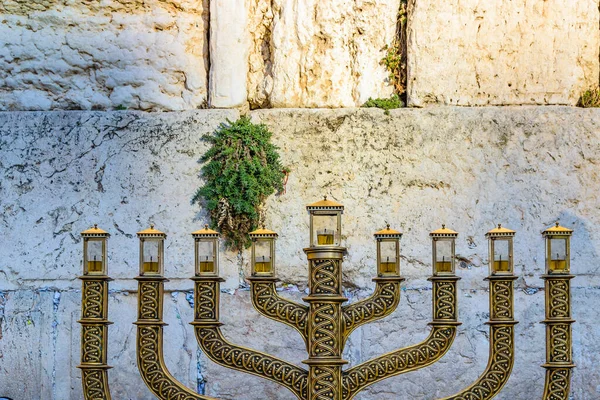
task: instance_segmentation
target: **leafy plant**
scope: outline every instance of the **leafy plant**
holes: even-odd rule
[[[389,98],[381,98],[373,99],[371,98],[362,106],[368,108],[379,108],[385,110],[386,115],[389,114],[389,110],[403,107],[404,103],[401,99],[399,95],[394,94]]]
[[[407,24],[407,0],[401,0],[400,7],[397,18],[396,31],[395,37],[391,45],[386,45],[383,49],[387,52],[381,62],[389,72],[390,81],[394,87],[395,92],[399,95],[403,95],[406,91],[407,73],[407,51],[406,46]]]
[[[589,108],[596,107],[600,107],[600,86],[598,88],[587,90],[582,94],[579,100],[577,105],[580,107]]]
[[[196,191],[191,203],[203,203],[210,213],[211,219],[211,227],[219,230],[226,240],[226,246],[239,251],[250,245],[248,233],[258,227],[261,217],[261,210],[267,197],[275,192],[281,192],[284,188],[284,181],[289,170],[282,166],[277,147],[270,142],[272,134],[264,124],[253,124],[246,115],[236,121],[224,123],[211,135],[204,135],[203,139],[209,142],[212,146],[199,161],[206,163],[200,172],[206,183]]]

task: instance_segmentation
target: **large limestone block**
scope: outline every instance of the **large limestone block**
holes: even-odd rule
[[[376,1],[372,0],[337,0],[331,1],[277,0],[271,3],[260,0],[250,0],[250,24],[251,40],[249,62],[249,102],[254,107],[269,105],[275,107],[351,107],[363,104],[370,97],[387,97],[393,92],[387,80],[389,74],[380,63],[385,54],[384,47],[393,41],[399,4],[399,0]]]
[[[431,103],[462,105],[555,104],[575,104],[583,91],[598,85],[600,44],[598,2],[594,0],[573,1],[569,0],[501,0],[491,1],[469,0],[454,0],[441,2],[433,0],[419,0],[414,3],[409,21],[408,67],[409,71],[409,103],[416,107]]]
[[[133,1],[119,0],[81,2],[52,0],[37,1],[7,0],[0,3],[0,110],[106,109],[123,108],[149,110],[175,110],[194,109],[205,105],[207,100],[207,52],[208,0]]]
[[[210,98],[209,106],[217,108],[225,108],[244,107],[247,102],[248,36],[246,0],[211,0],[210,5]]]

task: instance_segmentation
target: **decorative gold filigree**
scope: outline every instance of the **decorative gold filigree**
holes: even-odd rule
[[[341,380],[341,366],[318,365],[310,367],[310,378],[312,382],[310,400],[336,400],[340,399],[340,395],[339,388]]]
[[[456,305],[457,301],[456,294],[456,281],[436,280],[433,283],[433,302],[434,300],[433,311],[434,319],[442,321],[445,320],[449,320],[453,321],[456,320]]]
[[[490,314],[490,320],[513,320],[513,281],[509,280],[495,280],[490,280],[490,293],[492,300]]]
[[[473,385],[456,395],[443,399],[446,400],[478,400],[491,399],[498,394],[507,381],[511,373],[514,361],[514,325],[492,325],[490,328],[490,353],[486,370]]]
[[[101,369],[82,369],[82,379],[84,388],[84,398],[87,400],[111,400],[108,382],[108,378],[105,370]]]
[[[105,326],[99,324],[97,325],[86,325],[88,324],[82,326],[82,350],[81,361],[85,364],[101,364],[104,362],[103,357],[103,341],[105,333]]]
[[[265,378],[277,382],[290,390],[300,399],[307,399],[308,389],[308,373],[304,370],[277,358],[252,350],[231,344],[224,337],[218,327],[210,327],[196,326],[195,329],[198,342],[203,350],[210,359],[219,365]]]
[[[547,289],[548,303],[547,318],[570,318],[570,294],[569,281],[565,279],[547,279]]]
[[[340,283],[339,278],[340,260],[336,259],[314,259],[310,261],[311,293],[313,295],[338,295]]]
[[[546,377],[543,398],[545,400],[569,400],[571,369],[575,367],[572,362],[572,341],[571,324],[575,321],[571,319],[570,298],[570,280],[574,277],[571,275],[544,275],[546,291],[545,299],[546,303],[546,320],[542,322],[546,324],[546,362],[543,366],[546,370]]]
[[[571,326],[567,323],[559,323],[557,324],[553,323],[547,325],[548,332],[549,354],[548,363],[569,363],[572,361],[571,348]]]
[[[421,343],[392,352],[376,358],[372,360],[354,367],[345,372],[342,377],[344,392],[343,398],[346,400],[352,399],[356,394],[370,385],[381,380],[397,375],[417,370],[432,364],[439,360],[450,349],[456,334],[456,326],[434,326],[428,338]]]
[[[543,399],[546,400],[569,400],[570,386],[571,368],[553,368],[546,371],[546,378]]]
[[[95,280],[83,280],[82,297],[84,300],[82,303],[82,318],[87,319],[100,319],[105,318],[104,314],[104,300],[105,286],[107,282]]]
[[[340,333],[340,316],[339,312],[340,306],[338,302],[313,302],[310,307],[311,315],[309,334],[309,353],[311,357],[337,357],[341,356],[341,349],[339,331]]]
[[[148,278],[138,277],[138,295],[137,348],[138,369],[146,385],[158,398],[166,400],[214,400],[209,397],[198,394],[183,385],[172,376],[165,365],[163,347],[163,331],[162,310],[164,287],[164,277]]]
[[[308,326],[307,322],[308,316],[308,307],[280,297],[276,291],[276,285],[274,281],[261,281],[255,278],[251,278],[252,294],[252,299],[255,309],[265,316],[269,318],[288,325],[292,327],[298,331],[306,342],[308,337]]]
[[[195,309],[195,319],[212,320],[216,320],[218,312],[217,307],[217,297],[218,283],[214,281],[196,281],[195,300],[195,304],[199,304]]]
[[[385,317],[392,313],[398,306],[400,299],[400,283],[403,279],[399,277],[396,281],[377,281],[375,291],[372,296],[364,300],[342,307],[343,319],[343,341],[345,342],[352,331],[362,325]]]
[[[82,276],[82,319],[78,322],[82,324],[81,335],[81,364],[77,367],[81,369],[82,377],[83,394],[85,400],[111,400],[107,370],[108,370],[106,349],[108,341],[108,331],[107,326],[111,323],[107,320],[108,312],[108,282],[110,278],[106,276]]]

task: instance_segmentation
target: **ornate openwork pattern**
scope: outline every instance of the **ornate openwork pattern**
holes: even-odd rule
[[[138,343],[137,347],[138,355],[138,366],[143,379],[150,390],[160,399],[179,400],[206,400],[210,398],[198,394],[180,384],[169,374],[164,365],[162,350],[162,326],[140,325],[138,328]]]
[[[336,333],[340,331],[339,321],[340,317],[339,313],[340,307],[339,303],[331,302],[312,302],[311,307],[312,315],[309,342],[309,353],[311,357],[341,357],[340,340]]]
[[[209,358],[218,364],[222,366],[249,373],[268,379],[272,380],[286,387],[290,390],[300,399],[306,399],[308,392],[308,372],[284,361],[268,355],[231,344],[225,340],[218,328],[214,328],[196,327],[196,334],[198,342]]]
[[[551,324],[546,328],[550,331],[548,333],[549,357],[548,361],[552,363],[556,362],[559,363],[571,363],[571,332],[570,324]]]
[[[104,326],[100,325],[82,325],[82,354],[81,359],[82,363],[92,363],[101,364],[104,362],[103,357],[103,350]]]
[[[159,304],[160,294],[160,289],[162,282],[156,281],[141,281],[139,284],[139,319],[145,319],[156,320],[162,318],[159,314],[160,310]]]
[[[547,289],[549,297],[547,314],[549,318],[570,318],[570,312],[569,297],[570,299],[569,281],[565,279],[547,279]]]
[[[568,368],[555,368],[546,371],[546,380],[543,400],[565,400],[569,399],[571,370]]]
[[[486,370],[476,382],[464,391],[456,395],[449,397],[443,400],[480,400],[491,399],[500,391],[507,381],[510,376],[512,370],[514,359],[514,325],[492,325],[490,328],[491,333],[490,348],[490,354],[488,364]]]
[[[352,399],[356,394],[368,386],[383,379],[396,375],[405,373],[419,369],[434,363],[442,357],[449,349],[453,341],[456,334],[456,326],[435,326],[426,340],[421,343],[393,352],[384,355],[350,369],[343,374],[343,398],[346,400]]]
[[[88,390],[84,390],[84,394],[85,400],[110,400],[111,398],[108,387],[106,371],[98,369],[82,369],[82,375],[83,385]]]
[[[217,320],[217,282],[213,281],[196,281],[195,302],[198,306],[195,309],[195,318],[205,320]]]
[[[277,295],[275,284],[274,282],[268,282],[252,281],[252,298],[254,306],[261,314],[267,317],[286,324],[296,329],[306,341],[308,336],[308,307],[282,298]]]
[[[341,371],[341,367],[337,366],[320,366],[312,366],[310,370],[310,378],[312,382],[312,392],[310,398],[312,400],[335,400],[339,399],[339,386]]]
[[[334,295],[339,294],[339,288],[340,284],[338,276],[340,265],[340,261],[336,259],[316,259],[311,261],[311,294],[323,294]]]
[[[343,316],[343,340],[345,341],[353,330],[366,323],[383,318],[390,314],[397,308],[400,298],[399,287],[400,289],[400,281],[394,282],[377,282],[374,294],[370,297],[364,300],[346,306],[342,308]]]
[[[490,311],[492,320],[513,320],[513,280],[491,280],[490,283],[491,309]]]
[[[85,280],[83,283],[82,298],[86,300],[82,303],[82,318],[87,319],[92,319],[94,318],[99,319],[103,318],[104,312],[104,306],[103,295],[105,282],[94,280]]]
[[[456,320],[456,282],[440,281],[433,281],[433,294],[434,304],[433,311],[435,320]]]

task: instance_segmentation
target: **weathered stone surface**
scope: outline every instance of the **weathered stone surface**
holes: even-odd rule
[[[484,370],[487,358],[487,272],[487,245],[483,234],[498,222],[518,231],[515,241],[516,284],[517,360],[514,373],[499,399],[533,399],[541,397],[544,330],[538,323],[544,318],[542,280],[544,246],[539,232],[556,219],[575,230],[572,243],[573,288],[575,373],[573,380],[573,399],[592,400],[600,396],[598,389],[600,344],[597,339],[600,287],[597,262],[600,239],[598,180],[600,111],[565,107],[443,108],[396,110],[386,117],[381,110],[271,110],[250,113],[272,129],[284,161],[292,170],[285,194],[268,200],[267,225],[278,232],[278,276],[295,285],[283,294],[299,302],[306,285],[306,260],[302,250],[308,240],[308,218],[303,207],[325,193],[346,205],[343,229],[349,252],[344,264],[344,280],[352,301],[368,295],[373,286],[375,246],[371,235],[387,222],[404,231],[401,269],[407,280],[399,309],[389,318],[353,332],[345,356],[354,365],[384,352],[422,340],[427,335],[430,316],[430,243],[427,233],[445,223],[459,232],[460,318],[464,324],[451,350],[436,366],[374,385],[357,398],[363,400],[407,398],[426,399],[450,395],[472,382]],[[78,112],[0,114],[0,258],[0,397],[35,399],[81,399],[79,374],[75,367],[79,360],[79,283],[81,249],[80,232],[95,222],[112,233],[109,243],[111,286],[109,363],[115,367],[109,374],[115,399],[151,399],[139,376],[135,360],[136,281],[138,244],[134,233],[152,222],[169,234],[166,251],[167,290],[165,305],[167,364],[177,378],[193,389],[205,383],[205,393],[225,399],[292,399],[294,395],[272,383],[217,367],[196,349],[190,321],[193,317],[188,295],[192,287],[193,243],[188,233],[205,223],[205,212],[188,203],[199,183],[197,159],[207,150],[200,136],[239,114],[235,111],[199,111],[182,113]],[[235,343],[263,350],[295,363],[305,358],[305,350],[296,331],[259,316],[252,309],[248,291],[238,290],[240,271],[248,271],[248,251],[241,260],[236,253],[223,252],[222,317],[225,335]]]
[[[210,96],[209,106],[217,108],[232,108],[246,106],[247,100],[248,41],[249,42],[247,21],[248,17],[245,0],[212,0],[210,4]]]
[[[77,2],[68,0],[6,0],[0,6],[0,110],[103,109],[122,108],[148,110],[174,110],[193,109],[205,105],[207,100],[207,61],[208,0],[132,0],[118,0]]]
[[[409,105],[420,106],[430,102],[457,105],[563,104],[575,104],[583,91],[598,85],[600,40],[598,4],[596,0],[571,1],[519,0],[488,1],[470,0],[437,1],[433,0],[410,1],[413,5],[409,25],[408,64],[409,82],[408,89]]]
[[[278,0],[272,3],[272,9],[265,5],[256,11],[262,12],[268,27],[262,28],[263,34],[255,34],[253,39],[254,47],[250,60],[250,81],[257,82],[252,86],[248,98],[258,104],[264,103],[265,92],[269,93],[267,102],[274,107],[350,107],[361,105],[370,97],[387,97],[393,92],[387,81],[387,72],[380,62],[385,53],[383,48],[392,42],[395,33],[396,19],[400,4],[399,0],[375,1],[371,0],[340,0],[330,1]],[[269,53],[261,43],[265,40],[269,40]],[[255,70],[265,75],[264,81],[258,78]]]

